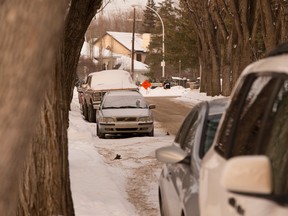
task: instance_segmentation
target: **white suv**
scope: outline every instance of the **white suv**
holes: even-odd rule
[[[269,56],[248,66],[244,71],[238,81],[235,88],[232,93],[228,107],[220,122],[215,139],[212,146],[205,156],[202,161],[200,173],[200,190],[199,199],[201,216],[237,216],[241,215],[250,216],[288,216],[288,43]]]

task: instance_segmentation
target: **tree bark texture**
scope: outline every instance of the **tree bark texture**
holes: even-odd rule
[[[69,115],[70,103],[73,95],[73,91],[76,74],[76,69],[84,39],[85,32],[91,20],[96,13],[97,9],[101,6],[102,0],[71,0],[62,31],[62,35],[58,37],[60,45],[54,55],[55,62],[51,74],[52,81],[44,97],[44,102],[41,107],[41,111],[38,118],[37,129],[34,134],[32,142],[32,147],[29,152],[29,156],[26,161],[25,168],[20,187],[20,193],[18,207],[18,215],[35,215],[39,216],[48,215],[55,215],[74,216],[74,210],[70,185],[68,154],[68,141],[67,130],[69,126]]]
[[[207,64],[212,66],[211,73],[203,71],[200,76],[210,85],[210,80],[212,86],[211,93],[205,86],[205,91],[210,95],[217,95],[219,91],[219,79],[223,79],[222,94],[228,96],[231,92],[231,86],[233,86],[243,70],[247,65],[268,53],[279,44],[288,40],[288,3],[281,0],[232,0],[228,1],[220,0],[199,1],[193,0],[180,0],[181,3],[185,5],[191,15],[191,18],[194,23],[194,27],[202,44],[207,43],[209,58],[205,60]],[[211,67],[202,65],[202,68],[209,68]],[[204,51],[198,53],[204,54]]]
[[[1,75],[0,84],[1,88],[0,99],[1,103],[0,110],[1,121],[0,128],[1,145],[0,146],[1,157],[0,162],[0,177],[1,181],[0,194],[0,209],[1,215],[16,215],[19,182],[27,153],[31,147],[31,138],[34,132],[41,105],[44,98],[45,92],[50,82],[55,63],[54,55],[56,50],[63,25],[63,14],[64,12],[61,1],[49,1],[45,0],[41,1],[34,0],[28,1],[11,0],[9,1],[0,1],[0,17],[1,21],[0,30],[0,46],[1,50],[0,55],[0,67]]]

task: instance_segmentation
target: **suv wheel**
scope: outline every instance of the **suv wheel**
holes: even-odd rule
[[[82,108],[83,115],[85,120],[88,120],[88,113],[86,112],[88,112],[86,103],[83,103]]]
[[[90,103],[88,106],[88,121],[91,122],[96,122],[96,111]]]

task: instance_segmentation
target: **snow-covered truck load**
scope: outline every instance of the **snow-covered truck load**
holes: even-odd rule
[[[129,72],[122,70],[102,70],[104,71],[94,72],[89,74],[86,82],[83,86],[82,99],[82,111],[85,118],[87,120],[90,122],[96,122],[96,110],[98,109],[102,99],[104,95],[107,91],[116,90],[137,90],[138,88],[134,82]]]

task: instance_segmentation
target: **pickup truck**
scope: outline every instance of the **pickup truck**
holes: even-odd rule
[[[89,122],[96,122],[96,112],[100,105],[102,99],[104,95],[107,91],[116,90],[137,90],[138,86],[134,83],[131,76],[129,72],[122,70],[102,70],[104,71],[94,72],[89,74],[85,83],[83,84],[77,89],[79,98],[80,108],[85,119]]]

